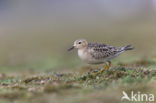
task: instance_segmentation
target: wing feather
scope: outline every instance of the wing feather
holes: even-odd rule
[[[96,44],[89,44],[88,46],[88,50],[90,51],[88,51],[91,55],[93,58],[98,59],[102,59],[107,58],[116,54],[117,52],[118,54],[118,48],[111,46],[109,46],[104,44],[100,44],[94,43]]]

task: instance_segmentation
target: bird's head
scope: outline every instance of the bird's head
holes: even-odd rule
[[[88,44],[88,42],[84,39],[79,39],[75,41],[73,46],[69,49],[67,50],[70,51],[74,49],[74,48],[81,49],[86,48]]]

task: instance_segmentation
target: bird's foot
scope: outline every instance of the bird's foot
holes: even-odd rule
[[[102,71],[107,70],[110,68],[111,64],[111,62],[110,61],[106,62],[106,63],[102,69],[104,70]]]
[[[106,63],[101,69],[92,71],[93,72],[89,72],[90,76],[94,78],[96,78],[97,75],[100,74],[106,70],[108,70],[110,68],[111,64],[111,62],[110,61],[106,62]]]

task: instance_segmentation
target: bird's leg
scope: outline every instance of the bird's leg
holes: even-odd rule
[[[111,62],[109,61],[107,62],[106,63],[99,71],[98,71],[92,74],[93,77],[97,77],[96,76],[104,71],[109,69],[111,65]]]
[[[111,65],[111,61],[107,61],[109,62],[106,62],[106,65],[101,69],[108,70],[109,69]]]
[[[100,69],[99,73],[100,73],[104,71],[109,69],[111,65],[111,62],[109,61],[107,61],[105,65]]]

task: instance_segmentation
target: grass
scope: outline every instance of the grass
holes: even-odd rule
[[[44,103],[42,102],[48,103],[52,102],[59,103],[92,103],[96,102],[101,103],[107,102],[105,103],[121,103],[122,91],[126,91],[128,93],[132,92],[130,91],[135,91],[135,92],[139,91],[143,93],[151,93],[156,94],[156,69],[152,68],[151,69],[145,66],[151,65],[155,65],[155,62],[152,62],[147,60],[143,61],[139,61],[135,63],[124,64],[120,63],[119,62],[120,66],[116,66],[111,68],[107,71],[100,73],[95,77],[92,77],[91,74],[85,71],[84,72],[80,69],[86,70],[84,69],[86,68],[88,72],[91,67],[85,67],[79,68],[79,71],[73,72],[75,71],[65,72],[43,72],[38,74],[37,72],[29,75],[17,75],[11,76],[6,73],[1,74],[0,77],[0,97],[1,103],[10,103],[14,102],[19,103]],[[135,64],[136,66],[133,65]]]

